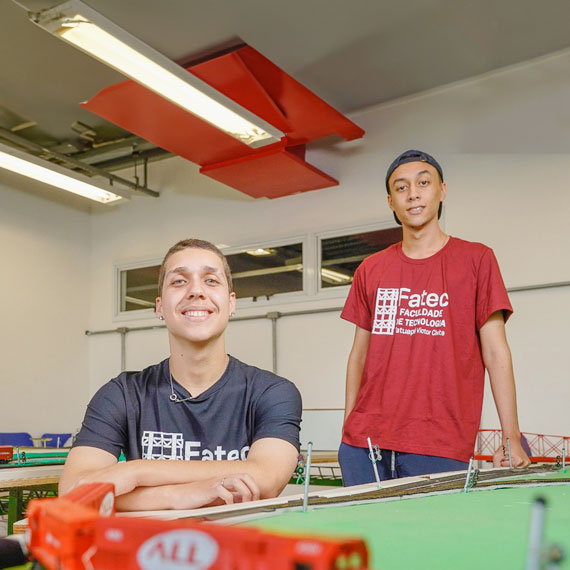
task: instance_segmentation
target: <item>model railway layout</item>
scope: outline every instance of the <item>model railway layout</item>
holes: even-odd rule
[[[360,491],[355,488],[344,488],[330,492],[314,493],[308,498],[308,506],[313,507],[333,506],[351,503],[398,499],[411,496],[434,493],[457,492],[464,489],[466,481],[466,473],[461,472],[442,476],[434,475],[416,477],[410,482],[392,482],[379,488],[372,484],[366,485],[366,490]],[[544,475],[557,474],[556,480],[549,484],[570,484],[570,474],[566,475],[555,465],[534,464],[524,469],[491,469],[478,472],[470,488],[487,488],[513,486],[530,486],[544,483]],[[191,515],[200,517],[206,520],[218,520],[238,516],[243,517],[275,511],[300,508],[303,504],[303,498],[293,498],[280,502],[272,501],[270,505],[252,506],[245,504],[238,510],[226,511],[212,508],[208,513]]]
[[[6,445],[0,446],[0,468],[4,468],[28,466],[52,464],[64,464],[69,450],[61,448],[23,448]]]
[[[298,498],[265,500],[252,504],[240,504],[187,511],[157,511],[153,513],[115,513],[113,486],[106,483],[84,485],[59,498],[31,500],[28,510],[28,541],[31,559],[47,570],[210,570],[362,570],[373,567],[402,568],[393,563],[403,555],[394,553],[390,539],[386,538],[387,529],[367,532],[363,523],[346,525],[340,534],[316,523],[324,518],[329,521],[342,514],[350,521],[372,508],[370,524],[379,525],[387,516],[392,526],[400,505],[421,506],[426,498],[432,506],[444,500],[443,512],[449,513],[449,498],[458,497],[469,518],[475,515],[479,497],[498,497],[508,512],[510,503],[503,494],[512,488],[517,492],[543,487],[541,494],[555,496],[545,489],[560,490],[558,497],[566,497],[570,484],[570,477],[565,470],[551,465],[534,465],[525,469],[494,469],[472,474],[463,472],[422,476],[406,480],[384,481],[378,489],[375,485],[318,491],[309,497],[309,513],[302,512],[302,501]],[[425,514],[436,529],[434,511]],[[410,528],[417,516],[406,520],[406,529]],[[380,561],[391,557],[392,563],[384,567]],[[283,517],[296,518],[293,527]],[[402,503],[394,502],[403,498],[413,499]],[[517,499],[515,505],[528,504]],[[355,515],[350,510],[360,509]],[[528,507],[523,507],[526,517]]]

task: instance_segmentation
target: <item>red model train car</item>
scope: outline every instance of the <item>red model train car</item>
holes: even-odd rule
[[[49,570],[333,570],[363,570],[368,568],[368,553],[364,540],[317,536],[308,537],[274,534],[254,529],[183,520],[171,521],[101,515],[112,514],[113,510],[109,509],[112,485],[98,483],[81,487],[57,499],[39,499],[31,502],[28,510],[30,550],[34,558]]]
[[[7,446],[4,445],[0,446],[0,463],[5,464],[11,462],[13,458],[13,446]]]

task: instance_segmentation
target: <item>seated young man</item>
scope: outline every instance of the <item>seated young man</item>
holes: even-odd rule
[[[167,325],[170,347],[170,358],[139,372],[124,372],[101,388],[89,403],[82,427],[70,452],[60,482],[60,493],[65,493],[80,483],[99,481],[115,483],[117,508],[123,510],[188,509],[209,505],[274,497],[281,492],[295,469],[299,447],[299,428],[301,416],[301,398],[294,384],[269,372],[245,364],[226,354],[224,337],[229,318],[235,308],[236,298],[227,261],[219,249],[209,242],[192,239],[178,242],[167,252],[160,270],[156,314]],[[117,462],[122,450],[128,461]]]

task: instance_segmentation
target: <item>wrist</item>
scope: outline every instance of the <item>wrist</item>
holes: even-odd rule
[[[521,434],[520,432],[515,430],[507,432],[503,430],[502,435],[502,440],[503,444],[506,444],[508,439],[511,441],[520,441]]]

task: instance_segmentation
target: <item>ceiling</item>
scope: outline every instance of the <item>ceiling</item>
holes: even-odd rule
[[[341,112],[347,113],[570,47],[570,0],[409,0],[402,2],[383,0],[289,0],[283,3],[270,0],[213,0],[206,2],[182,0],[87,0],[89,5],[172,60],[185,64],[206,53],[244,41]],[[164,152],[78,106],[80,102],[90,99],[104,87],[125,80],[123,76],[31,24],[22,5],[35,12],[59,3],[53,0],[0,0],[0,23],[4,49],[0,50],[0,140],[6,141],[7,131],[72,158],[111,170],[125,165],[134,150],[151,158]]]

